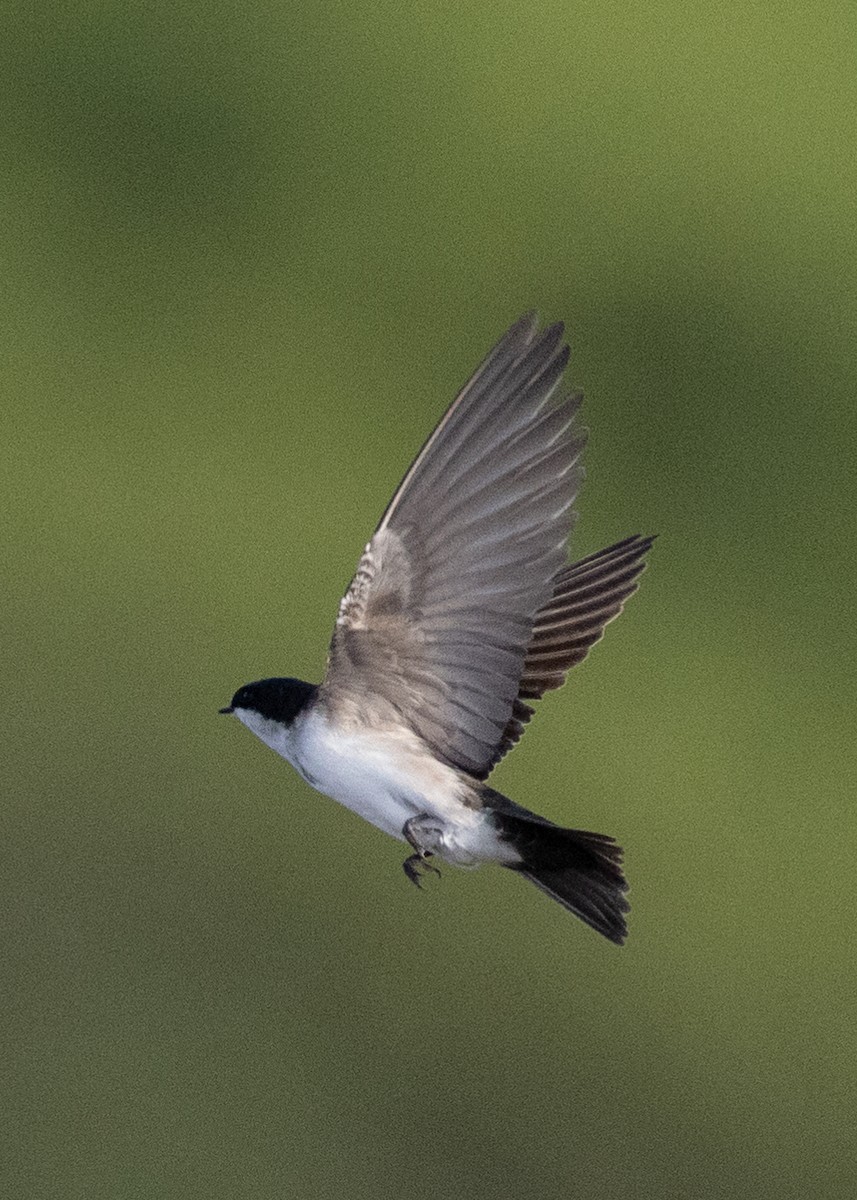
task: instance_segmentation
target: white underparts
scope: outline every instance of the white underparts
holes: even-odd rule
[[[454,865],[475,866],[482,862],[516,863],[521,859],[511,844],[500,840],[487,811],[465,803],[476,786],[456,770],[437,760],[420,739],[406,729],[383,731],[372,728],[343,730],[330,724],[323,710],[315,707],[300,715],[290,727],[265,719],[253,710],[236,708],[235,716],[268,746],[288,761],[311,786],[347,807],[389,835],[404,841],[403,827],[410,818],[425,813],[436,819],[439,832],[433,852]]]

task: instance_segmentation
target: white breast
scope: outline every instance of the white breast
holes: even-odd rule
[[[456,771],[435,759],[417,737],[405,729],[392,732],[331,728],[322,709],[312,708],[289,728],[267,720],[252,711],[236,709],[236,716],[258,737],[288,761],[317,790],[333,798],[391,836],[404,841],[402,830],[406,820],[420,813],[429,813],[462,830],[482,823],[482,814],[461,802],[468,787]]]

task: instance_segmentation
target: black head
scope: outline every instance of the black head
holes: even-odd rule
[[[229,706],[218,711],[222,713],[230,713],[239,708],[248,709],[256,712],[267,719],[278,721],[289,726],[298,714],[312,699],[317,691],[317,686],[292,678],[272,678],[250,683],[243,686],[236,691]]]

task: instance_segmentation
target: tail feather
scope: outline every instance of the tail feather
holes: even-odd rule
[[[617,944],[622,944],[627,936],[626,914],[630,908],[625,895],[628,885],[622,870],[622,849],[609,836],[556,826],[506,800],[505,811],[495,807],[494,816],[503,838],[513,843],[522,861],[509,866],[602,935]]]
[[[627,926],[624,914],[628,912],[630,907],[623,894],[626,884],[620,886],[615,883],[608,885],[586,876],[572,868],[557,871],[535,870],[519,867],[514,869],[541,890],[610,941],[622,946],[627,936]]]

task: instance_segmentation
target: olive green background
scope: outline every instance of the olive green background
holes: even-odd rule
[[[3,1194],[11,1198],[244,1198],[851,1197],[855,1170],[854,700],[855,670],[855,11],[853,5],[628,3],[122,4],[5,5],[0,42],[2,185],[2,634]],[[529,307],[568,324],[591,440],[574,555],[636,531],[661,533],[639,596],[563,692],[550,698],[495,785],[559,821],[616,834],[626,847],[633,902],[631,941],[621,952],[503,872],[453,872],[420,894],[401,875],[402,848],[312,791],[236,724],[215,715],[239,683],[271,673],[318,679],[337,602],[392,488],[456,389],[508,323]]]

